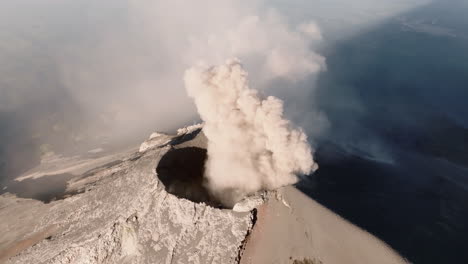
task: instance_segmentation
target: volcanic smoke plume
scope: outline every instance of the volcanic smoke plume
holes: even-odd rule
[[[303,131],[295,128],[283,116],[283,102],[279,99],[272,96],[264,98],[255,90],[250,88],[247,79],[248,75],[238,60],[229,60],[223,65],[212,67],[200,66],[189,69],[185,75],[185,83],[188,94],[193,98],[201,118],[205,122],[203,130],[208,140],[208,159],[205,167],[205,175],[209,189],[225,206],[231,206],[245,196],[264,189],[275,189],[282,186],[295,183],[298,179],[296,174],[308,174],[317,169],[317,164],[313,161],[312,150]]]

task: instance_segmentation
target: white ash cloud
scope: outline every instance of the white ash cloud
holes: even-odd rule
[[[263,85],[268,81],[275,78],[284,78],[290,80],[299,80],[312,73],[316,73],[323,69],[325,64],[325,58],[314,52],[312,48],[313,43],[322,39],[321,33],[317,25],[311,21],[307,21],[294,27],[290,27],[286,19],[273,9],[263,12],[257,10],[255,15],[247,15],[241,16],[221,30],[212,32],[208,35],[190,36],[190,47],[187,55],[188,63],[193,64],[194,60],[212,64],[220,64],[230,57],[238,57],[246,61],[247,67],[256,72],[254,80]]]
[[[196,1],[170,0],[157,0],[149,2],[127,0],[79,1],[66,0],[58,2],[51,0],[38,1],[27,0],[16,3],[11,2],[0,3],[0,21],[7,25],[5,33],[0,34],[0,39],[4,39],[6,48],[0,49],[0,57],[9,67],[0,70],[0,111],[16,111],[27,106],[39,105],[24,115],[32,115],[36,121],[51,102],[64,102],[57,112],[66,114],[62,121],[52,121],[43,128],[34,126],[30,134],[47,135],[47,128],[57,124],[61,127],[83,128],[86,135],[100,135],[118,140],[143,132],[141,136],[154,129],[166,131],[172,130],[196,119],[196,111],[184,90],[181,76],[187,68],[201,61],[211,64],[218,64],[231,57],[240,57],[248,69],[256,72],[253,82],[262,89],[270,87],[273,78],[283,78],[294,81],[304,78],[324,65],[324,59],[311,50],[310,45],[322,38],[318,28],[309,18],[297,23],[293,23],[265,0],[202,0]],[[15,74],[14,69],[24,69]]]
[[[319,166],[313,161],[312,150],[303,131],[293,126],[288,120],[283,117],[283,102],[279,99],[272,96],[264,97],[256,90],[249,87],[248,75],[238,60],[229,60],[224,64],[212,67],[200,66],[189,69],[185,75],[185,81],[187,92],[193,99],[204,124],[203,130],[208,140],[208,158],[205,168],[205,176],[208,180],[207,184],[212,193],[225,205],[230,206],[249,194],[266,189],[275,189],[285,185],[296,183],[298,179],[297,174],[309,174]]]
[[[136,143],[155,130],[168,132],[197,120],[195,107],[185,93],[182,78],[184,70],[201,60],[211,65],[222,64],[226,58],[239,57],[251,74],[250,81],[257,89],[266,90],[284,99],[287,115],[307,130],[309,136],[322,133],[327,118],[316,110],[315,101],[314,75],[325,67],[324,58],[316,54],[317,45],[331,45],[335,39],[349,37],[362,31],[363,25],[371,25],[414,7],[428,0],[361,0],[352,2],[341,0],[199,0],[195,1],[175,0],[136,1],[131,0],[40,0],[23,0],[19,1],[0,1],[0,62],[0,169],[0,178],[13,177],[33,167],[39,162],[42,149],[68,153],[88,150],[103,144],[105,149],[121,144]],[[325,41],[319,42],[323,33]]]
[[[154,130],[170,132],[186,124],[199,121],[195,107],[185,92],[182,77],[186,69],[202,61],[210,65],[222,64],[226,58],[237,57],[242,60],[247,70],[253,73],[250,80],[258,90],[276,90],[278,78],[288,84],[285,94],[305,94],[304,90],[293,85],[325,68],[325,59],[314,51],[315,43],[320,41],[322,35],[310,17],[291,23],[291,17],[285,17],[266,0],[201,0],[197,1],[171,0],[140,1],[126,0],[81,1],[26,0],[19,2],[0,2],[0,22],[4,22],[8,30],[0,35],[8,49],[0,49],[0,57],[7,67],[0,70],[0,120],[2,112],[7,112],[7,122],[10,117],[25,131],[25,135],[9,142],[25,142],[29,138],[37,139],[37,146],[46,145],[48,149],[58,153],[67,150],[85,151],[105,142],[105,147],[136,142]],[[7,124],[6,133],[17,135]],[[0,147],[0,154],[10,149]],[[24,157],[22,153],[17,160],[21,163]],[[18,111],[24,118],[16,118]],[[301,111],[311,112],[303,107]]]
[[[141,126],[148,125],[160,130],[173,129],[196,119],[196,110],[185,94],[181,77],[186,69],[201,61],[211,64],[221,64],[226,58],[236,57],[241,58],[248,70],[255,71],[255,77],[251,80],[261,89],[271,88],[271,81],[278,78],[294,81],[300,80],[324,68],[325,59],[311,49],[312,44],[322,38],[316,25],[311,20],[306,20],[302,23],[290,24],[288,20],[264,0],[245,1],[221,0],[202,0],[196,1],[174,0],[160,0],[144,3],[136,1],[120,0],[128,11],[109,19],[110,23],[117,20],[122,27],[110,28],[102,25],[104,34],[86,35],[76,43],[72,43],[59,52],[59,59],[61,79],[67,89],[91,117],[98,117],[92,123],[102,124],[104,120],[111,123],[109,127],[113,135],[118,131],[138,130]]]

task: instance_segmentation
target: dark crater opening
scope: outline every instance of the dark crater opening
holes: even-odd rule
[[[177,196],[177,197],[184,198],[197,203],[203,202],[214,207],[222,207],[222,205],[211,195],[205,186],[206,180],[204,177],[205,164],[207,157],[207,150],[199,147],[185,147],[187,148],[173,149],[169,150],[161,159],[156,169],[159,178],[164,185],[167,192]]]

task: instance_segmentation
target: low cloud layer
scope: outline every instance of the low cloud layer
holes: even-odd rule
[[[118,138],[134,132],[151,129],[170,130],[197,119],[195,109],[184,91],[182,77],[185,69],[201,61],[216,65],[231,57],[240,57],[248,69],[256,72],[253,82],[263,89],[275,78],[300,79],[323,66],[324,59],[308,49],[311,43],[320,40],[321,35],[316,25],[308,19],[292,25],[281,13],[262,0],[249,1],[205,0],[190,2],[179,0],[162,0],[144,3],[129,0],[103,1],[98,2],[86,0],[78,2],[67,0],[58,2],[51,0],[40,1],[25,0],[17,3],[0,3],[0,21],[8,27],[0,36],[7,40],[0,52],[0,57],[7,67],[2,71],[0,111],[16,111],[35,104],[41,105],[45,108],[52,103],[58,108],[74,107],[61,122],[74,123],[74,128],[82,127],[89,131],[84,135],[101,134]],[[30,115],[43,114],[48,111],[31,111]]]
[[[424,0],[400,1],[379,0],[377,5],[369,0],[362,0],[350,6],[341,0],[324,1],[208,0],[193,1],[173,0],[159,0],[148,2],[128,0],[79,1],[67,0],[0,1],[0,62],[0,137],[0,176],[13,177],[40,162],[40,154],[45,151],[66,152],[76,149],[86,151],[98,144],[119,144],[128,140],[139,141],[154,130],[171,131],[199,119],[191,99],[187,97],[183,84],[184,70],[202,61],[208,65],[222,64],[227,58],[236,57],[241,59],[246,70],[251,73],[249,81],[257,89],[270,92],[285,100],[287,116],[291,116],[309,132],[316,134],[326,122],[326,117],[316,111],[314,104],[314,76],[325,68],[325,59],[316,53],[323,35],[328,41],[332,34],[341,36],[356,24],[374,23],[375,19],[367,19],[369,13],[383,19],[389,15],[373,12],[377,10],[403,10],[392,6],[412,6]],[[364,14],[360,11],[363,6],[368,7]],[[30,153],[34,158],[26,158],[25,153]]]

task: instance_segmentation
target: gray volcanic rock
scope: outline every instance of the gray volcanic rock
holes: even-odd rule
[[[180,130],[176,136],[155,133],[137,150],[100,158],[107,161],[115,157],[119,160],[98,166],[68,181],[65,193],[48,204],[32,199],[19,198],[11,194],[0,195],[0,263],[173,263],[188,264],[218,263],[223,264],[235,263],[256,264],[270,263],[373,264],[377,263],[402,264],[406,261],[380,240],[343,219],[290,186],[248,197],[234,206],[233,210],[219,208],[204,186],[203,171],[206,158],[206,138],[198,125]],[[79,171],[90,164],[98,165],[103,162],[82,163],[78,159]],[[41,179],[54,176],[43,176],[38,168],[34,176]],[[68,167],[71,163],[72,172],[76,171],[76,164],[66,161]]]
[[[2,233],[12,234],[0,238],[0,257],[8,263],[237,263],[242,243],[253,225],[253,216],[251,212],[241,213],[230,210],[213,208],[203,203],[195,203],[185,199],[181,199],[167,192],[157,177],[155,169],[159,161],[173,146],[169,144],[163,146],[151,146],[142,153],[134,153],[117,165],[98,169],[86,176],[73,181],[68,185],[76,189],[82,189],[82,193],[60,200],[45,204],[29,199],[20,199],[10,195],[0,196],[0,213]],[[165,142],[177,139],[166,135],[160,135],[160,140]],[[26,217],[11,213],[19,209]]]

